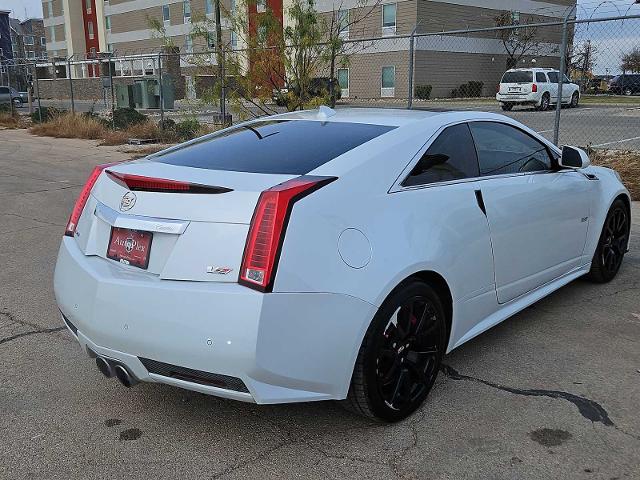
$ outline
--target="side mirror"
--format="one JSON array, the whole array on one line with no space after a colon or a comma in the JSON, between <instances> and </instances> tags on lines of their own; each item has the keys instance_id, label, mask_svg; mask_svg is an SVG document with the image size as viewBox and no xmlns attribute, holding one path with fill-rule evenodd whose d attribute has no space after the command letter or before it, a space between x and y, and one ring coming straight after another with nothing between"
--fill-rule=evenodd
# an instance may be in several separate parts
<instances>
[{"instance_id":1,"label":"side mirror","mask_svg":"<svg viewBox=\"0 0 640 480\"><path fill-rule=\"evenodd\" d=\"M559 162L560 167L575 169L579 169L588 167L590 165L590 161L589 157L585 151L579 148L570 146L564 146L562 150L562 154L561 158Z\"/></svg>"}]
</instances>

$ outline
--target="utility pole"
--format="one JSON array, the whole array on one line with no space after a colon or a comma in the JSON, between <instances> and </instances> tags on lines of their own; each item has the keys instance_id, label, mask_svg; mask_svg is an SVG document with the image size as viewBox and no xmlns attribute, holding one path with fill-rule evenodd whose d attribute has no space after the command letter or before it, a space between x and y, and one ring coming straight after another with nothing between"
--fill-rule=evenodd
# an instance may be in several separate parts
<instances>
[{"instance_id":1,"label":"utility pole","mask_svg":"<svg viewBox=\"0 0 640 480\"><path fill-rule=\"evenodd\" d=\"M224 74L224 70L222 54L222 36L221 23L220 0L214 0L214 10L216 33L216 57L218 69L218 80L220 83L220 111L223 123L224 123L225 113L225 102L224 87L225 83L223 78Z\"/></svg>"}]
</instances>

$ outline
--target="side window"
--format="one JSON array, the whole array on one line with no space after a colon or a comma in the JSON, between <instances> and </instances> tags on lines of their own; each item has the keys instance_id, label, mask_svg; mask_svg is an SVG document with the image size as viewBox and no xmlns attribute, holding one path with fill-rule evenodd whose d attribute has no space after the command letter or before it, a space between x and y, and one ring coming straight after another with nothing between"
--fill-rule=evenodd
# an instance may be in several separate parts
<instances>
[{"instance_id":1,"label":"side window","mask_svg":"<svg viewBox=\"0 0 640 480\"><path fill-rule=\"evenodd\" d=\"M536 82L541 83L547 83L547 79L545 73L543 72L536 72Z\"/></svg>"},{"instance_id":2,"label":"side window","mask_svg":"<svg viewBox=\"0 0 640 480\"><path fill-rule=\"evenodd\" d=\"M552 83L558 83L559 81L559 79L558 72L549 72L548 75L549 81Z\"/></svg>"},{"instance_id":3,"label":"side window","mask_svg":"<svg viewBox=\"0 0 640 480\"><path fill-rule=\"evenodd\" d=\"M477 152L481 176L531 172L550 170L552 165L548 150L545 145L518 129L506 124L491 122L472 122L470 126Z\"/></svg>"},{"instance_id":4,"label":"side window","mask_svg":"<svg viewBox=\"0 0 640 480\"><path fill-rule=\"evenodd\" d=\"M479 176L477 157L472 137L467 124L461 124L445 128L423 155L409 175L403 182L403 186L412 186L444 181L454 180Z\"/></svg>"}]
</instances>

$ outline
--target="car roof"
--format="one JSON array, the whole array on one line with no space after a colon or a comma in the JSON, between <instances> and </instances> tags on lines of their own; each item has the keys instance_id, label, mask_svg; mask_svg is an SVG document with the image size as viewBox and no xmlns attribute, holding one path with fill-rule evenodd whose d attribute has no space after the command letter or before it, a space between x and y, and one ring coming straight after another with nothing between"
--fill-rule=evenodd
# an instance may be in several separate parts
<instances>
[{"instance_id":1,"label":"car roof","mask_svg":"<svg viewBox=\"0 0 640 480\"><path fill-rule=\"evenodd\" d=\"M444 112L439 112L419 110L411 110L376 108L340 108L333 110L324 107L323 110L310 110L291 112L269 117L268 120L306 120L330 122L342 122L361 123L392 126L399 127L427 119L441 114Z\"/></svg>"}]
</instances>

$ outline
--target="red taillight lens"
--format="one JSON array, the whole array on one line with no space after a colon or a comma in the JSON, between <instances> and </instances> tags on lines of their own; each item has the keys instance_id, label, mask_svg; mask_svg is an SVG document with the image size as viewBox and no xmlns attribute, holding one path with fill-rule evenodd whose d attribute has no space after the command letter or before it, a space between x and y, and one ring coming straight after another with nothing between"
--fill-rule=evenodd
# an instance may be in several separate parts
<instances>
[{"instance_id":1,"label":"red taillight lens","mask_svg":"<svg viewBox=\"0 0 640 480\"><path fill-rule=\"evenodd\" d=\"M132 191L141 191L167 193L223 193L232 191L231 189L222 187L196 184L188 182L129 174L107 171L107 175L122 186Z\"/></svg>"},{"instance_id":2,"label":"red taillight lens","mask_svg":"<svg viewBox=\"0 0 640 480\"><path fill-rule=\"evenodd\" d=\"M107 164L99 165L94 168L84 186L74 206L65 230L65 235L73 237L79 220L93 187L103 170L108 167L114 165L114 163Z\"/></svg>"},{"instance_id":3,"label":"red taillight lens","mask_svg":"<svg viewBox=\"0 0 640 480\"><path fill-rule=\"evenodd\" d=\"M251 221L244 252L239 281L243 285L265 292L271 291L289 217L295 202L336 179L335 177L324 177L302 176L277 185L261 193Z\"/></svg>"},{"instance_id":4,"label":"red taillight lens","mask_svg":"<svg viewBox=\"0 0 640 480\"><path fill-rule=\"evenodd\" d=\"M532 90L530 90L534 93L536 93L538 90L537 84L533 83L535 84L532 84Z\"/></svg>"}]
</instances>

